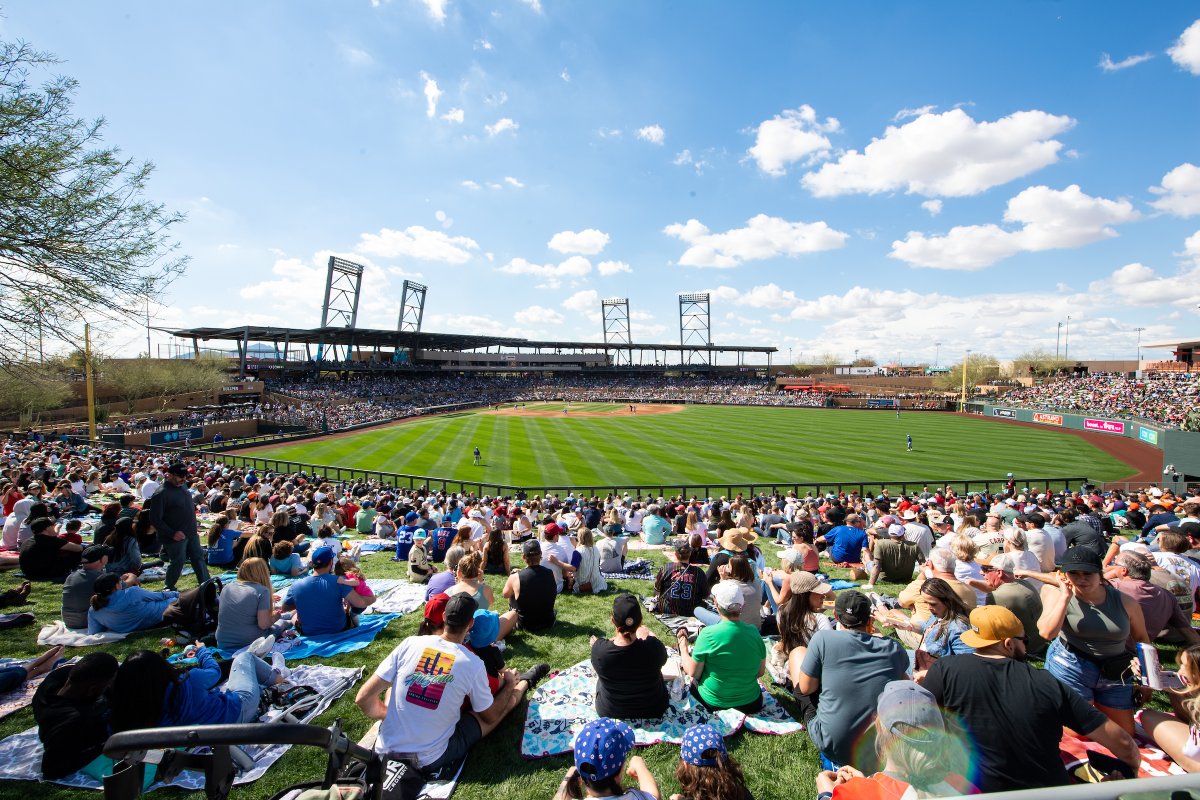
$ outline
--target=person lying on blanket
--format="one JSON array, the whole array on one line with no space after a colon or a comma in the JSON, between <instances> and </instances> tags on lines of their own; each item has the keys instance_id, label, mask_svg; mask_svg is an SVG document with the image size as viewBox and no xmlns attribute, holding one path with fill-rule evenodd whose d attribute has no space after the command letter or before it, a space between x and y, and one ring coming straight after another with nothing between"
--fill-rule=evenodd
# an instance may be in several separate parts
<instances>
[{"instance_id":1,"label":"person lying on blanket","mask_svg":"<svg viewBox=\"0 0 1200 800\"><path fill-rule=\"evenodd\" d=\"M0 694L16 690L29 679L46 674L51 671L59 660L64 647L60 644L37 657L20 663L10 663L4 666L0 666Z\"/></svg>"},{"instance_id":2,"label":"person lying on blanket","mask_svg":"<svg viewBox=\"0 0 1200 800\"><path fill-rule=\"evenodd\" d=\"M81 770L88 771L92 764L103 759L102 749L109 736L110 688L120 665L110 653L97 652L87 654L74 664L60 667L49 673L35 692L31 704L43 750L40 770L44 779L51 780L59 779Z\"/></svg>"},{"instance_id":3,"label":"person lying on blanket","mask_svg":"<svg viewBox=\"0 0 1200 800\"><path fill-rule=\"evenodd\" d=\"M624 722L604 717L587 723L576 736L573 746L575 765L569 769L554 796L554 800L567 800L571 798L600 797L622 800L658 800L660 794L655 778L641 756L629 757L635 745L635 735L632 728ZM626 790L621 781L623 774L638 781L638 787Z\"/></svg>"},{"instance_id":4,"label":"person lying on blanket","mask_svg":"<svg viewBox=\"0 0 1200 800\"><path fill-rule=\"evenodd\" d=\"M127 633L162 626L164 613L179 596L177 591L150 591L137 586L126 586L118 574L106 573L95 579L94 590L87 615L87 628L89 635L108 631Z\"/></svg>"},{"instance_id":5,"label":"person lying on blanket","mask_svg":"<svg viewBox=\"0 0 1200 800\"><path fill-rule=\"evenodd\" d=\"M111 720L112 732L168 726L244 723L256 721L263 688L284 682L290 674L280 653L272 653L272 665L247 650L240 652L233 660L229 676L222 687L220 666L208 648L198 641L194 645L194 655L199 665L183 672L167 662L162 654L144 650L129 655L118 670L113 687L114 704Z\"/></svg>"},{"instance_id":6,"label":"person lying on blanket","mask_svg":"<svg viewBox=\"0 0 1200 800\"><path fill-rule=\"evenodd\" d=\"M428 777L438 776L443 768L455 769L475 743L491 732L523 699L527 691L549 672L549 664L539 664L523 674L508 669L503 673L501 689L493 698L482 661L463 645L474 624L477 606L471 595L459 594L445 602L442 634L409 636L382 661L372 676L363 685L354 700L366 716L380 722L374 750L395 760L410 761Z\"/></svg>"}]
</instances>

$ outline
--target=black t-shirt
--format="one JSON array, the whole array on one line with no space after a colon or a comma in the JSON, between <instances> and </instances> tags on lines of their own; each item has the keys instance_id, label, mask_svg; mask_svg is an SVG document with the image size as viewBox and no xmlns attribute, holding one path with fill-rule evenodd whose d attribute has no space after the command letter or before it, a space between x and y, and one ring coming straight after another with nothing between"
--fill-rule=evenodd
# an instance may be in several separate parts
<instances>
[{"instance_id":1,"label":"black t-shirt","mask_svg":"<svg viewBox=\"0 0 1200 800\"><path fill-rule=\"evenodd\" d=\"M656 578L655 587L664 612L680 616L691 616L696 608L709 594L709 583L703 569L694 565L682 565L673 562L664 565Z\"/></svg>"},{"instance_id":2,"label":"black t-shirt","mask_svg":"<svg viewBox=\"0 0 1200 800\"><path fill-rule=\"evenodd\" d=\"M519 587L519 595L515 604L518 611L518 621L521 628L534 631L547 629L553 625L555 620L554 606L557 595L557 585L553 572L539 564L523 569L518 573Z\"/></svg>"},{"instance_id":3,"label":"black t-shirt","mask_svg":"<svg viewBox=\"0 0 1200 800\"><path fill-rule=\"evenodd\" d=\"M68 541L43 534L36 534L25 541L21 546L19 556L19 565L26 578L33 580L52 580L64 578L79 566L81 556L81 552L61 552L61 549Z\"/></svg>"},{"instance_id":4,"label":"black t-shirt","mask_svg":"<svg viewBox=\"0 0 1200 800\"><path fill-rule=\"evenodd\" d=\"M922 685L933 694L939 704L961 722L976 750L972 761L978 774L966 777L984 792L1009 791L1069 784L1069 779L1058 752L1064 725L1086 736L1105 722L1106 718L1077 694L1045 671L1011 659L996 659L971 654L942 657L933 663Z\"/></svg>"},{"instance_id":5,"label":"black t-shirt","mask_svg":"<svg viewBox=\"0 0 1200 800\"><path fill-rule=\"evenodd\" d=\"M71 774L85 766L101 754L109 735L108 720L109 708L106 696L96 700L72 700L61 698L58 693L66 683L72 667L64 666L52 671L35 691L31 705L38 728L38 735L44 747L41 765L42 776L46 779L58 779Z\"/></svg>"},{"instance_id":6,"label":"black t-shirt","mask_svg":"<svg viewBox=\"0 0 1200 800\"><path fill-rule=\"evenodd\" d=\"M1080 546L1085 547L1101 555L1105 554L1106 546L1103 535L1082 519L1078 519L1061 528L1068 547Z\"/></svg>"},{"instance_id":7,"label":"black t-shirt","mask_svg":"<svg viewBox=\"0 0 1200 800\"><path fill-rule=\"evenodd\" d=\"M656 638L650 637L644 640L636 639L628 646L619 646L607 639L599 639L592 645L591 662L598 676L596 692L596 711L600 716L621 719L641 719L662 717L668 706L668 695L661 671L667 660L666 647Z\"/></svg>"}]
</instances>

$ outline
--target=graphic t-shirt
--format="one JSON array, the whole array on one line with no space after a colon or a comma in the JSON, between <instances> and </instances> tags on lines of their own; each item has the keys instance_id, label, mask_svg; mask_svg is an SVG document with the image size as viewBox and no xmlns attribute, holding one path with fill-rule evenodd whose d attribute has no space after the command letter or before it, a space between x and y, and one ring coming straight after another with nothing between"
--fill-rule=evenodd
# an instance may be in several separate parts
<instances>
[{"instance_id":1,"label":"graphic t-shirt","mask_svg":"<svg viewBox=\"0 0 1200 800\"><path fill-rule=\"evenodd\" d=\"M381 724L375 747L378 753L416 753L419 766L427 766L442 756L459 720L464 700L470 700L472 710L478 713L487 710L493 702L483 662L464 646L449 642L438 636L409 636L381 662L374 674L392 685L385 717Z\"/></svg>"},{"instance_id":2,"label":"graphic t-shirt","mask_svg":"<svg viewBox=\"0 0 1200 800\"><path fill-rule=\"evenodd\" d=\"M691 616L696 608L709 594L708 580L703 570L693 565L683 565L672 562L663 567L656 581L656 587L663 602L665 613L681 616Z\"/></svg>"}]
</instances>

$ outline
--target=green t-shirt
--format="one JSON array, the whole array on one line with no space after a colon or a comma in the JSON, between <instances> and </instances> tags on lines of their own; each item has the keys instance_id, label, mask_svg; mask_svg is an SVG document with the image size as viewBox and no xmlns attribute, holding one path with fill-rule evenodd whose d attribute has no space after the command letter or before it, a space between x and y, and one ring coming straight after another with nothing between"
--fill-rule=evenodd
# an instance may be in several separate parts
<instances>
[{"instance_id":1,"label":"green t-shirt","mask_svg":"<svg viewBox=\"0 0 1200 800\"><path fill-rule=\"evenodd\" d=\"M694 659L706 665L697 687L703 701L714 707L730 708L753 702L761 692L758 682L759 668L766 654L765 646L760 633L750 624L724 619L718 625L705 627L698 637L692 652Z\"/></svg>"},{"instance_id":2,"label":"green t-shirt","mask_svg":"<svg viewBox=\"0 0 1200 800\"><path fill-rule=\"evenodd\" d=\"M377 512L373 507L359 510L355 517L357 533L368 534L372 531L373 523Z\"/></svg>"}]
</instances>

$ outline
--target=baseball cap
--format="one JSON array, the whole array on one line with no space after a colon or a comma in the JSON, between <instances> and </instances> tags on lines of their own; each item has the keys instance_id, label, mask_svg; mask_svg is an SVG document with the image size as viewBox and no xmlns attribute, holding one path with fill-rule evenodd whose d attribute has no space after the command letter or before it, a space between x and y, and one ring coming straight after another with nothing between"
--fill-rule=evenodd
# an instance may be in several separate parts
<instances>
[{"instance_id":1,"label":"baseball cap","mask_svg":"<svg viewBox=\"0 0 1200 800\"><path fill-rule=\"evenodd\" d=\"M940 524L949 519L951 519L948 516L932 510L928 515L929 523L935 525Z\"/></svg>"},{"instance_id":2,"label":"baseball cap","mask_svg":"<svg viewBox=\"0 0 1200 800\"><path fill-rule=\"evenodd\" d=\"M426 602L424 612L424 617L436 626L440 626L444 625L444 616L446 607L450 597L444 593L439 593Z\"/></svg>"},{"instance_id":3,"label":"baseball cap","mask_svg":"<svg viewBox=\"0 0 1200 800\"><path fill-rule=\"evenodd\" d=\"M536 539L531 539L522 544L522 555L527 556L536 555L540 556L542 552L540 544Z\"/></svg>"},{"instance_id":4,"label":"baseball cap","mask_svg":"<svg viewBox=\"0 0 1200 800\"><path fill-rule=\"evenodd\" d=\"M904 526L900 525L890 525L887 531L889 535L894 538L902 538L905 536L906 530Z\"/></svg>"},{"instance_id":5,"label":"baseball cap","mask_svg":"<svg viewBox=\"0 0 1200 800\"><path fill-rule=\"evenodd\" d=\"M1061 567L1062 572L1072 572L1097 573L1101 572L1101 559L1098 553L1086 547L1076 546L1068 549L1063 556Z\"/></svg>"},{"instance_id":6,"label":"baseball cap","mask_svg":"<svg viewBox=\"0 0 1200 800\"><path fill-rule=\"evenodd\" d=\"M414 511L409 511L405 516L405 522L413 522L419 519L420 515Z\"/></svg>"},{"instance_id":7,"label":"baseball cap","mask_svg":"<svg viewBox=\"0 0 1200 800\"><path fill-rule=\"evenodd\" d=\"M623 627L629 627L640 623L643 619L642 606L636 597L628 593L622 593L613 600L612 618Z\"/></svg>"},{"instance_id":8,"label":"baseball cap","mask_svg":"<svg viewBox=\"0 0 1200 800\"><path fill-rule=\"evenodd\" d=\"M914 509L911 508L903 512L902 517L905 520L916 520L918 517L918 512Z\"/></svg>"},{"instance_id":9,"label":"baseball cap","mask_svg":"<svg viewBox=\"0 0 1200 800\"><path fill-rule=\"evenodd\" d=\"M449 598L445 608L444 617L445 624L457 627L466 626L473 618L475 613L478 609L478 604L470 594L460 593Z\"/></svg>"},{"instance_id":10,"label":"baseball cap","mask_svg":"<svg viewBox=\"0 0 1200 800\"><path fill-rule=\"evenodd\" d=\"M311 558L312 565L316 567L322 567L331 563L334 558L334 552L332 548L328 547L320 547L315 550Z\"/></svg>"},{"instance_id":11,"label":"baseball cap","mask_svg":"<svg viewBox=\"0 0 1200 800\"><path fill-rule=\"evenodd\" d=\"M939 735L945 733L945 724L943 716L932 693L909 679L888 682L879 697L877 706L878 722L881 728L911 744L921 746L935 743Z\"/></svg>"},{"instance_id":12,"label":"baseball cap","mask_svg":"<svg viewBox=\"0 0 1200 800\"><path fill-rule=\"evenodd\" d=\"M621 773L626 759L634 747L635 737L632 728L625 722L603 717L586 723L574 740L574 753L576 768L583 777L592 782L613 778Z\"/></svg>"},{"instance_id":13,"label":"baseball cap","mask_svg":"<svg viewBox=\"0 0 1200 800\"><path fill-rule=\"evenodd\" d=\"M29 521L29 527L34 534L40 533L56 524L55 520L48 517L39 517Z\"/></svg>"},{"instance_id":14,"label":"baseball cap","mask_svg":"<svg viewBox=\"0 0 1200 800\"><path fill-rule=\"evenodd\" d=\"M717 765L717 753L723 754L727 752L723 739L717 730L710 725L704 724L691 726L682 736L680 757L683 762L697 767L711 767Z\"/></svg>"},{"instance_id":15,"label":"baseball cap","mask_svg":"<svg viewBox=\"0 0 1200 800\"><path fill-rule=\"evenodd\" d=\"M744 601L741 589L734 581L726 580L718 583L711 591L712 598L719 608L729 610L739 609L743 607Z\"/></svg>"},{"instance_id":16,"label":"baseball cap","mask_svg":"<svg viewBox=\"0 0 1200 800\"><path fill-rule=\"evenodd\" d=\"M969 617L971 629L962 632L960 638L964 644L977 649L993 645L1007 638L1015 638L1024 635L1023 625L1011 610L999 605L979 606L971 611Z\"/></svg>"},{"instance_id":17,"label":"baseball cap","mask_svg":"<svg viewBox=\"0 0 1200 800\"><path fill-rule=\"evenodd\" d=\"M477 609L474 613L474 622L469 635L469 642L472 647L478 649L488 647L497 640L500 624L499 616L496 612L484 609Z\"/></svg>"},{"instance_id":18,"label":"baseball cap","mask_svg":"<svg viewBox=\"0 0 1200 800\"><path fill-rule=\"evenodd\" d=\"M111 558L113 554L113 549L107 546L94 544L86 548L82 551L81 562L86 564L95 563L99 561L106 556Z\"/></svg>"},{"instance_id":19,"label":"baseball cap","mask_svg":"<svg viewBox=\"0 0 1200 800\"><path fill-rule=\"evenodd\" d=\"M794 567L802 567L805 556L795 549L789 547L779 552L779 557L782 562L790 564Z\"/></svg>"},{"instance_id":20,"label":"baseball cap","mask_svg":"<svg viewBox=\"0 0 1200 800\"><path fill-rule=\"evenodd\" d=\"M550 522L544 526L544 533L547 535L559 535L564 533L564 529L556 523Z\"/></svg>"},{"instance_id":21,"label":"baseball cap","mask_svg":"<svg viewBox=\"0 0 1200 800\"><path fill-rule=\"evenodd\" d=\"M835 618L844 626L850 628L856 628L864 626L871 617L871 603L867 596L860 592L851 590L843 592L837 596L835 604Z\"/></svg>"},{"instance_id":22,"label":"baseball cap","mask_svg":"<svg viewBox=\"0 0 1200 800\"><path fill-rule=\"evenodd\" d=\"M167 473L181 477L187 477L188 471L186 467L181 463L171 463L166 469Z\"/></svg>"},{"instance_id":23,"label":"baseball cap","mask_svg":"<svg viewBox=\"0 0 1200 800\"><path fill-rule=\"evenodd\" d=\"M809 592L814 592L822 595L827 594L833 590L829 584L822 581L813 574L805 571L793 572L790 576L790 589L793 594Z\"/></svg>"}]
</instances>

